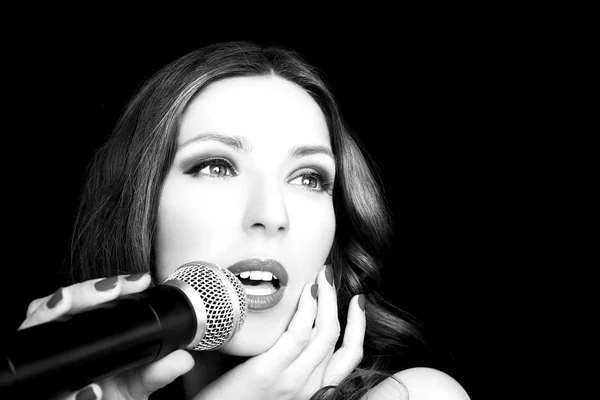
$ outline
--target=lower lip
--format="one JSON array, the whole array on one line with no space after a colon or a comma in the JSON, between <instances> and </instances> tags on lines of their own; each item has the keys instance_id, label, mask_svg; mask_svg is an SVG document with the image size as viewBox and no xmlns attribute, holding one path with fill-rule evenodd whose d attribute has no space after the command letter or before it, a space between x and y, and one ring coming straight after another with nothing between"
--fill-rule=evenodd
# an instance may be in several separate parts
<instances>
[{"instance_id":1,"label":"lower lip","mask_svg":"<svg viewBox=\"0 0 600 400\"><path fill-rule=\"evenodd\" d=\"M261 311L269 309L273 307L279 303L283 296L285 290L285 286L281 286L277 291L271 294L267 295L247 295L247 306L248 310L257 311Z\"/></svg>"}]
</instances>

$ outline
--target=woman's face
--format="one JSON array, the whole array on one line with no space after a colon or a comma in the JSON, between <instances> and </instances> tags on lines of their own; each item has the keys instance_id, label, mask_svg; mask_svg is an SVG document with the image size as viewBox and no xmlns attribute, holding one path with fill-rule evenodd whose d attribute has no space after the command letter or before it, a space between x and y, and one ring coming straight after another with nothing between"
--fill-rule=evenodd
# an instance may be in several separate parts
<instances>
[{"instance_id":1,"label":"woman's face","mask_svg":"<svg viewBox=\"0 0 600 400\"><path fill-rule=\"evenodd\" d=\"M331 192L336 170L327 125L322 111L310 95L297 85L276 76L230 78L210 84L191 102L183 117L178 138L178 149L162 190L159 207L156 252L158 278L162 281L181 265L191 261L204 261L217 264L239 273L250 299L248 313L243 327L222 350L228 353L251 356L263 352L273 345L287 327L295 311L302 288L315 280L331 249L335 230L335 219Z\"/></svg>"}]
</instances>

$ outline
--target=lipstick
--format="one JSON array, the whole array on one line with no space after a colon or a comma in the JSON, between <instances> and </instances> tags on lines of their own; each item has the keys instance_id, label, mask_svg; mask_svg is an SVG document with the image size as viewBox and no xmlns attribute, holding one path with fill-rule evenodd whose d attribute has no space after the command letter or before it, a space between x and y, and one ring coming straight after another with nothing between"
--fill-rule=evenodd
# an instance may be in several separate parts
<instances>
[{"instance_id":1,"label":"lipstick","mask_svg":"<svg viewBox=\"0 0 600 400\"><path fill-rule=\"evenodd\" d=\"M275 306L282 298L286 287L288 283L288 274L284 267L277 261L273 259L255 257L237 262L228 267L229 271L235 275L242 283L246 292L248 300L248 309L253 310L260 311L269 309Z\"/></svg>"}]
</instances>

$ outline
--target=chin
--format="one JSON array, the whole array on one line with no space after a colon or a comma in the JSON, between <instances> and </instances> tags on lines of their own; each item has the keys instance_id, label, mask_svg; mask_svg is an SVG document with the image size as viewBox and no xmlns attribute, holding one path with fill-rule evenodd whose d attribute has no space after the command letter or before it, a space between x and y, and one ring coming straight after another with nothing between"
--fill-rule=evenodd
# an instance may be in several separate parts
<instances>
[{"instance_id":1,"label":"chin","mask_svg":"<svg viewBox=\"0 0 600 400\"><path fill-rule=\"evenodd\" d=\"M228 343L219 349L222 353L238 356L255 356L265 352L275 344L280 337L286 330L291 318L275 318L267 313L254 313L250 312L247 316L246 320L240 331L234 335Z\"/></svg>"},{"instance_id":2,"label":"chin","mask_svg":"<svg viewBox=\"0 0 600 400\"><path fill-rule=\"evenodd\" d=\"M233 337L227 344L219 349L222 353L238 356L255 356L265 352L275 343L280 335L264 335L266 334L249 336L244 334L241 331Z\"/></svg>"}]
</instances>

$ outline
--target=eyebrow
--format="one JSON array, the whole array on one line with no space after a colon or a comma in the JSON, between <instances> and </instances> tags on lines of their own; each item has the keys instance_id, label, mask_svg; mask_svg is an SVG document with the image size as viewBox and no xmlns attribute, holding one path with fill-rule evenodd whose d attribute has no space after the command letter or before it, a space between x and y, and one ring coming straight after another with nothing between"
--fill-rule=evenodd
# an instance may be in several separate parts
<instances>
[{"instance_id":1,"label":"eyebrow","mask_svg":"<svg viewBox=\"0 0 600 400\"><path fill-rule=\"evenodd\" d=\"M294 158L299 158L315 154L324 154L332 158L335 164L335 157L332 151L328 147L320 145L304 145L300 146L295 146L290 150L289 154Z\"/></svg>"},{"instance_id":2,"label":"eyebrow","mask_svg":"<svg viewBox=\"0 0 600 400\"><path fill-rule=\"evenodd\" d=\"M218 141L238 151L241 151L247 154L251 152L252 147L248 141L243 137L226 135L212 132L207 133L203 133L191 138L178 146L178 150L179 150L193 143L207 141ZM295 146L289 150L290 157L299 158L315 154L323 154L329 156L336 163L335 157L332 151L328 147L320 145L303 145L299 146Z\"/></svg>"},{"instance_id":3,"label":"eyebrow","mask_svg":"<svg viewBox=\"0 0 600 400\"><path fill-rule=\"evenodd\" d=\"M178 146L178 151L179 150L191 144L191 143L207 141L217 141L222 143L236 150L241 151L245 153L249 153L251 151L251 147L245 138L237 136L232 136L215 133L202 133L186 141Z\"/></svg>"}]
</instances>

